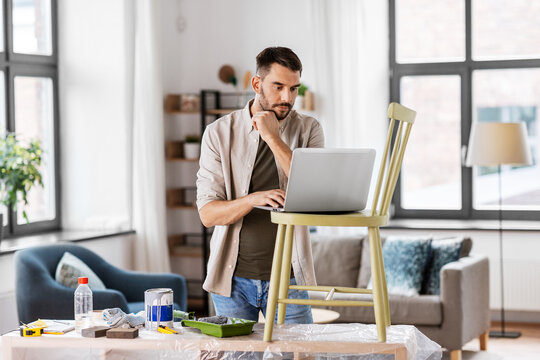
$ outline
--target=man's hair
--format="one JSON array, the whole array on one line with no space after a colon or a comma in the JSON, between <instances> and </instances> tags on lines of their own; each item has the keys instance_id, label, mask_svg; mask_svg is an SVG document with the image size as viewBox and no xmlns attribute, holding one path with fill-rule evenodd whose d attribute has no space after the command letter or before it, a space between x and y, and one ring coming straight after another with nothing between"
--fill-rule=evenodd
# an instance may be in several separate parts
<instances>
[{"instance_id":1,"label":"man's hair","mask_svg":"<svg viewBox=\"0 0 540 360\"><path fill-rule=\"evenodd\" d=\"M268 47L259 53L256 58L256 71L258 76L264 78L269 71L272 64L276 63L285 67L293 71L298 71L302 74L302 64L300 60L296 54L290 49L285 47Z\"/></svg>"}]
</instances>

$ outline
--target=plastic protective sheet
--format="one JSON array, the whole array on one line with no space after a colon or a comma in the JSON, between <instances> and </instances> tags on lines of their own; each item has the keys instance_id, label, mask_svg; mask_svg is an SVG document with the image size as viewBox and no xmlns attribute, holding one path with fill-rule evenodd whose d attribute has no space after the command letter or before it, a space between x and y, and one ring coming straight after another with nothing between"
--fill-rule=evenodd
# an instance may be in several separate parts
<instances>
[{"instance_id":1,"label":"plastic protective sheet","mask_svg":"<svg viewBox=\"0 0 540 360\"><path fill-rule=\"evenodd\" d=\"M156 359L323 359L334 359L389 360L393 359L422 360L441 360L442 352L440 346L428 338L412 326L396 325L387 328L387 343L377 343L377 334L375 325L356 324L298 325L274 325L273 342L263 342L264 324L256 324L251 335L226 338L216 338L201 334L198 330L184 327L175 322L175 329L180 332L176 336L151 331L141 330L138 339L92 339L82 338L73 332L63 335L48 335L37 338L22 338L15 333L10 333L2 337L3 356L2 360L17 359Z\"/></svg>"}]
</instances>

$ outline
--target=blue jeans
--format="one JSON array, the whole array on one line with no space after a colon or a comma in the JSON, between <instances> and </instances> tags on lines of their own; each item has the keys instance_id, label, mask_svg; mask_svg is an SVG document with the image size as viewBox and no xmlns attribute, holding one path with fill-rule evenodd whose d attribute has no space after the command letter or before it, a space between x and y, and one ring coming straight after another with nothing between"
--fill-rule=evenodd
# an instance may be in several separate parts
<instances>
[{"instance_id":1,"label":"blue jeans","mask_svg":"<svg viewBox=\"0 0 540 360\"><path fill-rule=\"evenodd\" d=\"M211 294L217 315L240 318L257 321L261 310L266 318L266 312L269 281L263 280L255 280L234 276L232 282L231 298L215 294ZM299 305L287 304L285 323L294 324L309 324L313 323L310 305ZM288 297L292 299L308 299L308 295L307 291L293 290L289 290ZM296 285L296 281L293 277L290 281L290 285ZM277 319L277 309L276 311L276 321Z\"/></svg>"}]
</instances>

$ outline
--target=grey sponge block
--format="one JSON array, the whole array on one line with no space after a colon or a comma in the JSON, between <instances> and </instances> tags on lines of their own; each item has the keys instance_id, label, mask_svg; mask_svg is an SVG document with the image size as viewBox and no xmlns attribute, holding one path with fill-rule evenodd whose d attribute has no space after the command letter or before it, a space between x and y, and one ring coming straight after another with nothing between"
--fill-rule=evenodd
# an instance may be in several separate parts
<instances>
[{"instance_id":1,"label":"grey sponge block","mask_svg":"<svg viewBox=\"0 0 540 360\"><path fill-rule=\"evenodd\" d=\"M225 316L214 316L210 317L206 317L198 318L197 321L203 322L216 324L221 325L227 324L228 318Z\"/></svg>"}]
</instances>

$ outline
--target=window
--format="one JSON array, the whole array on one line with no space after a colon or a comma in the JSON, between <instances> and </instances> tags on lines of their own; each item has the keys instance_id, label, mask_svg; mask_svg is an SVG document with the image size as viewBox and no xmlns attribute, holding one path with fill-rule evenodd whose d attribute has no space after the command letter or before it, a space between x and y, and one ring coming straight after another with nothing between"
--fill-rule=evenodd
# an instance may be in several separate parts
<instances>
[{"instance_id":1,"label":"window","mask_svg":"<svg viewBox=\"0 0 540 360\"><path fill-rule=\"evenodd\" d=\"M57 79L56 30L56 0L9 0L0 2L0 21L2 21L0 43L0 129L4 132L14 132L18 139L25 141L38 139L43 150L41 171L44 188L34 186L28 194L28 205L19 204L19 209L8 209L3 206L1 210L4 216L4 236L24 234L59 228L59 183L58 160L58 102ZM22 217L22 209L26 211L29 223Z\"/></svg>"},{"instance_id":2,"label":"window","mask_svg":"<svg viewBox=\"0 0 540 360\"><path fill-rule=\"evenodd\" d=\"M533 161L531 166L502 166L502 204L505 218L538 220L540 213L540 174L540 149L538 132L540 109L540 34L537 24L540 14L540 3L523 0L390 0L390 39L391 99L417 110L418 114L409 142L394 200L396 217L484 219L497 218L498 202L497 169L488 167L464 167L464 160L472 122L522 122L526 124Z\"/></svg>"}]
</instances>

